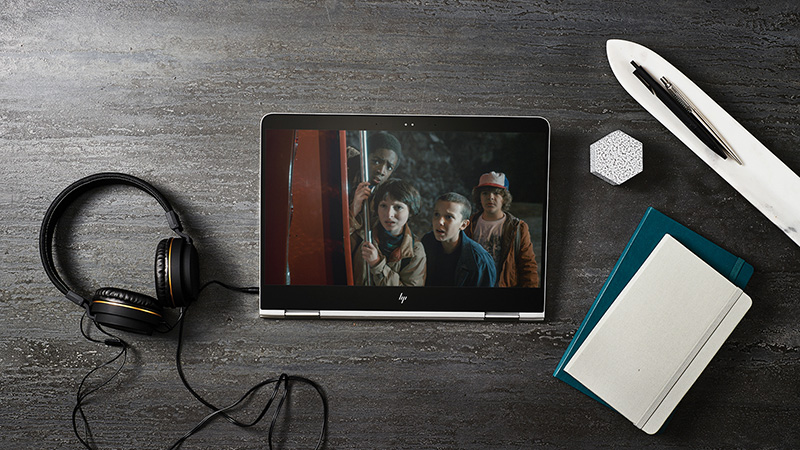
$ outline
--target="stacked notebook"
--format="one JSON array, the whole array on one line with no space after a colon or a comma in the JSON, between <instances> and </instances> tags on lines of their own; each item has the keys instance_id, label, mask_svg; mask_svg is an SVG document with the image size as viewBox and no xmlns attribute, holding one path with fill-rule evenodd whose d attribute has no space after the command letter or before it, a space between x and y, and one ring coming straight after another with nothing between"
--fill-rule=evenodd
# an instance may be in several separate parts
<instances>
[{"instance_id":1,"label":"stacked notebook","mask_svg":"<svg viewBox=\"0 0 800 450\"><path fill-rule=\"evenodd\" d=\"M556 369L555 376L622 414L650 435L661 429L675 407L716 353L752 304L751 300L742 290L753 274L752 266L654 209L649 208L582 323Z\"/></svg>"}]
</instances>

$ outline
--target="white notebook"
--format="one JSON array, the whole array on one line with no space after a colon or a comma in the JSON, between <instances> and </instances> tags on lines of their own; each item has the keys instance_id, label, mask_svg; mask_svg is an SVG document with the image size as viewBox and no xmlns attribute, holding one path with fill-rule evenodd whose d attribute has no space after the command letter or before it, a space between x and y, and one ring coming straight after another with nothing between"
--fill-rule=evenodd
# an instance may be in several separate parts
<instances>
[{"instance_id":1,"label":"white notebook","mask_svg":"<svg viewBox=\"0 0 800 450\"><path fill-rule=\"evenodd\" d=\"M601 319L565 367L565 371L644 431L651 434L657 432L750 307L752 300L741 290L669 235L665 235L628 284Z\"/></svg>"}]
</instances>

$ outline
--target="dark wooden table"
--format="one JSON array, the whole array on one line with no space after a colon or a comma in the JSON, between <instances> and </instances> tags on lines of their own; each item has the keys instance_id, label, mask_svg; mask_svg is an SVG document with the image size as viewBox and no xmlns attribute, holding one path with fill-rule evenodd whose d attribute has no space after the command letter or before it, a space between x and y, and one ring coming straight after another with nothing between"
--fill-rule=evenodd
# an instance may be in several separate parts
<instances>
[{"instance_id":1,"label":"dark wooden table","mask_svg":"<svg viewBox=\"0 0 800 450\"><path fill-rule=\"evenodd\" d=\"M215 403L229 404L254 383L284 372L316 379L327 390L331 410L327 448L443 448L624 447L639 448L694 447L791 448L800 445L800 249L628 96L612 75L605 56L605 40L622 37L649 46L682 70L791 168L799 173L800 9L796 1L668 2L572 2L390 1L369 2L45 2L4 2L0 10L0 387L0 448L78 448L69 422L79 381L90 369L114 355L114 349L84 341L78 330L81 311L59 294L43 273L36 245L40 222L51 200L72 181L97 171L124 171L151 181L170 197L197 243L203 261L202 276L248 286L258 280L259 120L267 112L543 115L552 125L552 172L547 321L534 324L352 321L275 321L258 318L256 298L209 289L187 317L183 360L187 377L197 390ZM653 206L753 264L756 272L747 288L754 306L679 406L664 433L649 437L620 416L552 377L552 371L648 205ZM137 190L114 187L93 192L64 219L65 230L57 233L58 257L76 288L91 291L105 284L152 293L152 255L158 240L171 235L156 204ZM176 332L150 337L126 335L133 347L121 376L90 399L86 407L99 448L167 448L209 412L184 390L175 371ZM644 142L645 172L615 188L589 173L589 145L617 128ZM314 441L320 406L310 389L298 388L275 437L279 448L309 447ZM260 448L266 445L266 423L244 431L218 420L188 441L184 448Z\"/></svg>"}]
</instances>

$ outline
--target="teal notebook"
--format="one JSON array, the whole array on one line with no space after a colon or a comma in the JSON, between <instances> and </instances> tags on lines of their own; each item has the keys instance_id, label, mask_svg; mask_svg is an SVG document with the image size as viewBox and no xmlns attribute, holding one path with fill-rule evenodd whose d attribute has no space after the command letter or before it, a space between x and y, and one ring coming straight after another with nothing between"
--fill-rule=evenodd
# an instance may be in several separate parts
<instances>
[{"instance_id":1,"label":"teal notebook","mask_svg":"<svg viewBox=\"0 0 800 450\"><path fill-rule=\"evenodd\" d=\"M649 207L610 274L557 366L553 375L603 404L608 405L564 370L566 365L604 314L664 236L669 234L738 287L743 289L753 274L754 268L742 259L725 250L653 208Z\"/></svg>"}]
</instances>

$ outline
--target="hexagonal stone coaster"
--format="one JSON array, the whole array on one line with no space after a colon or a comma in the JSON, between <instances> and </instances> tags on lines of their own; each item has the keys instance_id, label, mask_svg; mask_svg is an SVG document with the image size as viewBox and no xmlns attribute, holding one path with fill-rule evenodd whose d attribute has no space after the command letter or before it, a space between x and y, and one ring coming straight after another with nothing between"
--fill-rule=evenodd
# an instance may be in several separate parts
<instances>
[{"instance_id":1,"label":"hexagonal stone coaster","mask_svg":"<svg viewBox=\"0 0 800 450\"><path fill-rule=\"evenodd\" d=\"M642 143L618 129L590 145L590 172L612 185L618 185L628 180L643 170L643 148Z\"/></svg>"}]
</instances>

